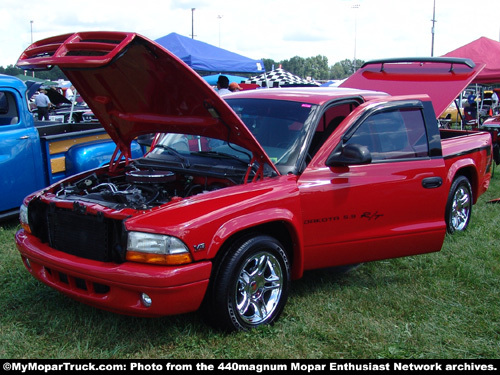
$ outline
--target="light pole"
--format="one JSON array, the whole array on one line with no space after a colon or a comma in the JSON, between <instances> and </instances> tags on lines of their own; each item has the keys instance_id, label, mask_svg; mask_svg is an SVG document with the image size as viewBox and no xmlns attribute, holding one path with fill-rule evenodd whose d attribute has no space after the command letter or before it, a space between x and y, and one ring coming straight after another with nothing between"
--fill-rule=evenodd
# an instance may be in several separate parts
<instances>
[{"instance_id":1,"label":"light pole","mask_svg":"<svg viewBox=\"0 0 500 375\"><path fill-rule=\"evenodd\" d=\"M431 57L433 57L434 51L434 43L435 25L436 20L435 17L435 0L434 0L433 11L433 19L431 20L432 22L432 27L431 32L432 36L431 49Z\"/></svg>"},{"instance_id":2,"label":"light pole","mask_svg":"<svg viewBox=\"0 0 500 375\"><path fill-rule=\"evenodd\" d=\"M219 21L219 49L221 46L221 20L223 17L223 15L218 15L217 17Z\"/></svg>"},{"instance_id":3,"label":"light pole","mask_svg":"<svg viewBox=\"0 0 500 375\"><path fill-rule=\"evenodd\" d=\"M30 29L31 39L31 44L33 44L33 22L35 21L31 20L30 21L30 27L31 31ZM32 76L35 77L34 69L32 72ZM26 71L25 72L26 74Z\"/></svg>"},{"instance_id":4,"label":"light pole","mask_svg":"<svg viewBox=\"0 0 500 375\"><path fill-rule=\"evenodd\" d=\"M191 8L192 14L192 33L191 35L193 40L194 38L194 12L196 8Z\"/></svg>"},{"instance_id":5,"label":"light pole","mask_svg":"<svg viewBox=\"0 0 500 375\"><path fill-rule=\"evenodd\" d=\"M357 63L356 55L357 39L357 9L361 8L360 7L360 4L355 4L350 7L355 10L355 23L354 42L354 51L353 70L353 74L357 69L356 67Z\"/></svg>"}]
</instances>

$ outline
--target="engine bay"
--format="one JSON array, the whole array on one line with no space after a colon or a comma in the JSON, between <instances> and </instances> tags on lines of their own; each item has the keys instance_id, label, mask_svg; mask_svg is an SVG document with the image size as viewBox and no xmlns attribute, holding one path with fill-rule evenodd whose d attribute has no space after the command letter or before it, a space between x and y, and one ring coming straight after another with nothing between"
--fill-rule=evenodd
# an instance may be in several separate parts
<instances>
[{"instance_id":1,"label":"engine bay","mask_svg":"<svg viewBox=\"0 0 500 375\"><path fill-rule=\"evenodd\" d=\"M58 198L66 200L75 200L98 203L104 206L117 209L130 208L141 210L149 209L169 202L175 198L184 198L234 185L234 181L226 179L161 170L140 169L133 167L118 175L112 176L108 173L102 174L93 173L81 179L61 185L56 194Z\"/></svg>"}]
</instances>

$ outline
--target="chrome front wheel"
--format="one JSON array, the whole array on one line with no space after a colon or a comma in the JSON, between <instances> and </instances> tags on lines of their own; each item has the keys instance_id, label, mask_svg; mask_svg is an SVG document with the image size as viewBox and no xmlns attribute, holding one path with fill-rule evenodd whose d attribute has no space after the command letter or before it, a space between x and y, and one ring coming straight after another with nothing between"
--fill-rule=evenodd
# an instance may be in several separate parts
<instances>
[{"instance_id":1,"label":"chrome front wheel","mask_svg":"<svg viewBox=\"0 0 500 375\"><path fill-rule=\"evenodd\" d=\"M245 262L240 271L235 292L236 309L241 320L250 325L257 325L262 324L272 317L279 304L280 298L283 292L284 280L283 270L277 258L273 254L266 252L260 252L248 258Z\"/></svg>"},{"instance_id":2,"label":"chrome front wheel","mask_svg":"<svg viewBox=\"0 0 500 375\"><path fill-rule=\"evenodd\" d=\"M290 282L290 265L287 253L279 241L272 237L265 235L255 235L242 238L230 246L215 272L206 301L206 314L211 323L226 330L247 330L265 324L273 324L279 317L287 301Z\"/></svg>"}]
</instances>

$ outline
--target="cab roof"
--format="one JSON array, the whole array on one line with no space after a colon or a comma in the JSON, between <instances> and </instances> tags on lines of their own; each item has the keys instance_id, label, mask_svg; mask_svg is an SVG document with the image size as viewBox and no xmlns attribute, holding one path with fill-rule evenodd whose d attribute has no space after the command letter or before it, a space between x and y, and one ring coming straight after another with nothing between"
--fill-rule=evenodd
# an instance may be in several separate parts
<instances>
[{"instance_id":1,"label":"cab roof","mask_svg":"<svg viewBox=\"0 0 500 375\"><path fill-rule=\"evenodd\" d=\"M299 102L306 102L315 105L322 105L333 100L351 97L355 97L362 98L363 101L368 101L372 99L376 99L388 96L388 94L383 92L378 91L362 90L349 88L327 87L301 87L291 88L282 88L262 89L242 91L224 96L225 99L238 98L262 99L294 101Z\"/></svg>"}]
</instances>

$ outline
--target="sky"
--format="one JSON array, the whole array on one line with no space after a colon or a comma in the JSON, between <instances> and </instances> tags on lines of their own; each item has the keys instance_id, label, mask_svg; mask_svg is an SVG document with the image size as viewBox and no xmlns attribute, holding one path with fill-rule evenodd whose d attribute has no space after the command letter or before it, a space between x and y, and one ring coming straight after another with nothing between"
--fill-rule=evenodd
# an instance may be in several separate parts
<instances>
[{"instance_id":1,"label":"sky","mask_svg":"<svg viewBox=\"0 0 500 375\"><path fill-rule=\"evenodd\" d=\"M0 66L14 65L21 53L34 41L62 34L83 31L124 31L135 32L153 40L174 32L217 46L253 59L268 58L278 62L297 56L305 58L320 55L328 57L329 66L346 59L368 60L393 57L440 56L484 36L499 42L500 36L500 0L251 0L65 0L23 0L0 0ZM434 35L432 31L434 8L435 12Z\"/></svg>"}]
</instances>

